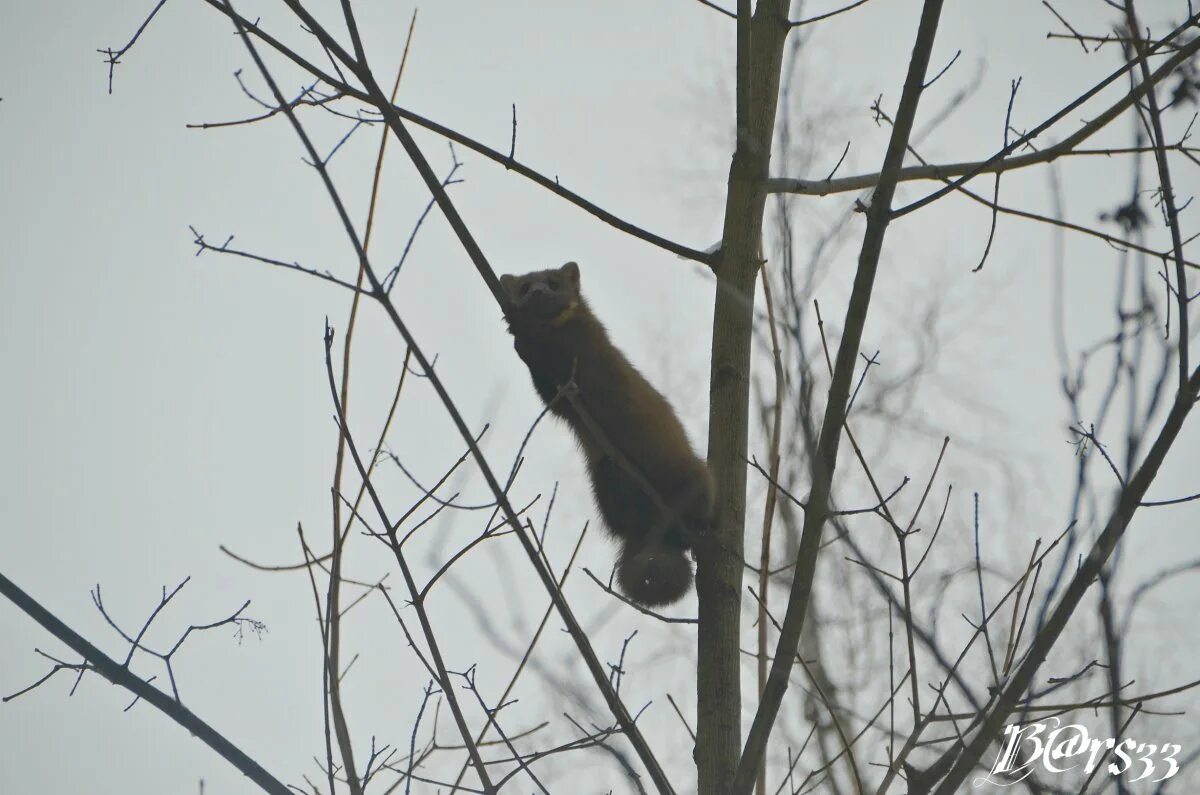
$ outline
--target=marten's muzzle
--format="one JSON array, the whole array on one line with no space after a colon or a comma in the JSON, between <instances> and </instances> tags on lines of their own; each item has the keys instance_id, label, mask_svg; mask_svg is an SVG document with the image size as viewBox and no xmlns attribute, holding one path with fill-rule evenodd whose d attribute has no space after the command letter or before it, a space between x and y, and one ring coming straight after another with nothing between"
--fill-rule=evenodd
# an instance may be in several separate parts
<instances>
[{"instance_id":1,"label":"marten's muzzle","mask_svg":"<svg viewBox=\"0 0 1200 795\"><path fill-rule=\"evenodd\" d=\"M520 305L521 310L531 316L546 321L554 319L570 306L561 293L554 292L545 286L540 284L531 286L526 294L522 297Z\"/></svg>"}]
</instances>

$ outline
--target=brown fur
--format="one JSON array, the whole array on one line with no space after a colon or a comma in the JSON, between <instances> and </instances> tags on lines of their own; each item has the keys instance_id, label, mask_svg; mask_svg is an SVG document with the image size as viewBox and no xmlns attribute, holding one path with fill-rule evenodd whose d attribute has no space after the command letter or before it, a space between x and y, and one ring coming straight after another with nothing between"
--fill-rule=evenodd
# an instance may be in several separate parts
<instances>
[{"instance_id":1,"label":"brown fur","mask_svg":"<svg viewBox=\"0 0 1200 795\"><path fill-rule=\"evenodd\" d=\"M672 407L612 343L580 293L578 266L573 262L556 269L500 278L515 307L508 319L517 352L528 367L539 395L572 429L586 458L595 500L609 530L623 543L616 570L622 590L637 602L657 607L680 599L690 587L693 571L686 552L712 519L712 486L707 467L695 454Z\"/></svg>"}]
</instances>

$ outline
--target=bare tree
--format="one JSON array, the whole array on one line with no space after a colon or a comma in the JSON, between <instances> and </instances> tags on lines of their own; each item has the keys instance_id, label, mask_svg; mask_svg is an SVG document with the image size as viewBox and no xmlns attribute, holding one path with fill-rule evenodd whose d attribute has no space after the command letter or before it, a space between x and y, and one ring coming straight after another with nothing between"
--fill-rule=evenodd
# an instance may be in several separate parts
<instances>
[{"instance_id":1,"label":"bare tree","mask_svg":"<svg viewBox=\"0 0 1200 795\"><path fill-rule=\"evenodd\" d=\"M839 177L848 152L815 134L814 111L802 100L806 35L835 16L850 21L866 0L814 13L782 0L682 3L681 12L727 16L736 45L734 137L719 245L708 249L671 240L587 199L517 159L517 110L505 152L396 104L405 62L390 81L372 68L351 0L334 9L288 0L289 23L268 25L227 0L204 1L235 29L252 67L237 79L260 112L208 128L286 120L328 197L353 259L353 274L252 251L192 228L196 254L246 259L313 277L353 296L343 330L324 324L325 368L337 430L327 550L298 526L299 565L254 567L307 574L321 639L325 746L304 786L283 783L183 705L171 662L191 632L229 625L263 631L241 608L219 622L189 625L165 652L142 641L178 588L164 593L139 632L127 632L94 591L95 606L129 647L123 663L106 656L1 575L0 591L83 659L52 658L49 674L7 697L22 696L62 671L98 673L166 713L269 792L462 791L579 791L568 759L597 755L634 791L725 793L898 791L953 793L976 776L1045 793L1092 787L1131 791L1135 753L1156 773L1159 792L1186 780L1189 757L1125 742L1133 723L1159 713L1154 701L1187 693L1198 681L1147 691L1127 676L1139 604L1161 582L1200 569L1200 561L1178 560L1145 582L1127 574L1128 526L1142 510L1190 503L1200 494L1152 499L1152 487L1200 395L1200 370L1191 354L1190 232L1178 168L1200 164L1189 142L1198 87L1199 16L1192 9L1168 32L1146 30L1132 1L1109 4L1111 32L1075 25L1047 2L1052 37L1082 49L1099 72L1088 91L1025 128L1014 112L1022 81L1013 79L996 150L984 159L942 163L921 153L946 119L960 111L980 82L968 78L933 112L926 107L930 86L960 77L933 59L944 2L922 0L907 66L869 110L888 137L876 170ZM630 693L627 658L636 630L616 648L597 648L596 623L580 617L563 589L589 526L570 532L569 558L555 562L548 538L557 491L529 496L521 477L527 446L547 412L535 418L511 459L488 452L422 339L393 299L415 239L434 208L446 220L502 316L513 316L512 302L452 197L465 152L503 166L639 242L674 254L710 274L713 301L707 459L717 487L715 526L696 543L698 615L662 615L627 600L606 577L584 570L613 611L638 610L663 627L663 656L695 659L694 703L656 687L673 709L643 719L646 703ZM867 322L889 322L876 293L893 220L938 211L957 197L985 207L990 224L967 268L979 272L990 258L1000 215L1054 227L1052 340L1077 457L1068 516L1008 560L988 558L988 529L1008 518L986 494L955 492L952 479L969 467L1021 481L988 438L952 440L922 406L939 349L946 296L927 295L906 314L883 357L905 365L887 368L867 338ZM364 748L341 686L349 668L342 620L366 599L386 604L426 677L409 735ZM1116 250L1111 330L1081 347L1069 340L1066 236L1098 237ZM406 348L386 417L367 435L351 405L355 333L364 306L376 307ZM1024 725L1085 710L1105 710L1109 744L1091 747L1082 782L1055 779L1048 768L1010 765ZM394 138L431 196L399 253L382 256L371 246L385 152ZM458 457L437 469L387 444L402 393L426 389L452 425ZM1130 177L1129 200L1090 224L1066 220L1059 165L1086 156ZM432 593L457 594L496 659L516 662L506 678L457 664L445 650L456 627L430 605ZM380 135L364 225L356 224L330 163L345 142L374 128ZM472 556L510 554L494 571L540 585L539 606L481 601L460 571ZM1047 216L1002 200L1002 177L1039 168L1057 211ZM562 718L512 710L521 680L532 676L571 705ZM347 546L363 534L395 564L384 578L358 579L347 573ZM439 174L412 134L414 125L449 141L449 162ZM160 1L123 47L103 49L110 74L151 29ZM157 688L130 668L135 656L163 662L171 690ZM825 285L840 250L857 244L856 264L843 285ZM458 521L475 528L466 542L428 541L430 528ZM1088 141L1122 121L1133 128L1128 145L1088 148ZM812 221L806 202L853 192L836 213ZM559 666L537 651L560 626L569 640ZM471 477L485 484L487 499L469 502L458 484ZM901 205L896 191L904 182L930 186L920 198ZM323 154L310 128L339 130L337 144ZM304 90L286 96L276 73L303 76ZM754 710L744 709L742 691L755 681ZM690 761L663 748L693 747ZM1100 768L1125 752L1113 775Z\"/></svg>"}]
</instances>

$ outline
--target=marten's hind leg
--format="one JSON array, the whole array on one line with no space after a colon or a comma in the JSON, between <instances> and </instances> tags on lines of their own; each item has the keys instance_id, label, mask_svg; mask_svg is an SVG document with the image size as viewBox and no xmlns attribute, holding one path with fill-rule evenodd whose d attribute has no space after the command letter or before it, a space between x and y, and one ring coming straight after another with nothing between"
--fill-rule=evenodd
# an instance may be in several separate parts
<instances>
[{"instance_id":1,"label":"marten's hind leg","mask_svg":"<svg viewBox=\"0 0 1200 795\"><path fill-rule=\"evenodd\" d=\"M682 526L684 521L681 510L665 501L676 495L662 494L652 496L646 492L644 481L632 475L610 457L602 457L589 462L589 472L597 505L611 533L629 543L636 549L647 543L656 541L660 544L682 550L691 546L689 530Z\"/></svg>"}]
</instances>

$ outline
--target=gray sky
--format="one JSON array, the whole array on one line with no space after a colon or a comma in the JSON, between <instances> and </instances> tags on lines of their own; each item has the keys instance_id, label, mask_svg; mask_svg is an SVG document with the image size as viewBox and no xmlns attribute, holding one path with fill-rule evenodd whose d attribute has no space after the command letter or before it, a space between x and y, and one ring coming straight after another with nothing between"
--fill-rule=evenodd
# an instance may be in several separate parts
<instances>
[{"instance_id":1,"label":"gray sky","mask_svg":"<svg viewBox=\"0 0 1200 795\"><path fill-rule=\"evenodd\" d=\"M319 550L329 547L329 484L336 438L320 343L325 316L341 332L350 294L310 278L212 254L195 259L188 226L260 253L352 276L353 255L320 184L285 121L199 132L184 125L257 114L231 75L238 69L266 96L228 22L197 0L169 2L118 68L110 96L100 48L126 42L151 2L6 3L0 19L0 353L7 388L0 391L1 570L81 633L117 657L126 651L87 597L98 582L113 616L135 630L164 586L193 578L151 636L165 646L186 626L223 617L245 601L270 632L237 644L227 627L189 640L175 669L184 701L285 781L299 783L322 752L319 643L307 577L254 573L219 552L221 543L258 562L298 561L297 522ZM699 249L717 240L729 152L733 23L689 0L591 3L439 3L422 6L399 102L499 149L508 147L513 102L519 115L517 157L623 217ZM881 314L868 325L863 349L889 348L914 298L941 292L951 307L939 369L920 394L921 410L953 438L985 443L1019 473L1017 493L968 453L952 459L958 516L969 516L972 491L995 509L989 551L1005 561L1061 530L1074 463L1065 415L1049 333L1050 233L1031 223L1002 217L986 270L972 275L989 218L978 206L954 197L893 226L877 288ZM586 294L620 346L679 407L694 443L704 449L711 282L691 264L623 235L494 164L460 149L464 180L451 194L497 271L518 272L579 260ZM137 793L253 791L241 775L157 712L90 675L70 700L66 674L0 709L0 791L18 793ZM986 65L971 104L926 140L922 154L939 161L987 156L999 145L1011 78L1023 77L1013 124L1030 128L1114 68L1115 51L1085 56L1074 43L1045 39L1058 25L1039 1L948 3L932 60L940 69L961 48L960 60L923 100L930 113ZM434 212L398 282L396 302L473 427L492 422L484 447L506 469L539 406L493 302L448 228ZM866 110L878 94L894 109L920 4L914 0L875 0L817 29L801 64L806 101L829 116L816 130L829 160L803 176L822 177L851 140L841 175L876 169L888 136ZM373 736L405 744L425 678L381 601L372 599L347 619L348 658L363 652L345 686L360 758ZM690 706L691 636L615 608L580 574L568 587L606 660L635 627L646 656L627 696L664 714L663 690ZM579 459L563 428L547 423L534 437L519 492L528 498L561 480L551 551L560 566L591 509ZM1195 633L1182 632L1199 603L1193 582L1159 591L1131 667L1146 688L1195 679ZM1107 332L1117 254L1101 241L1067 237L1068 335L1075 352ZM408 388L388 445L430 483L461 452L451 425L423 381ZM359 326L352 411L363 439L377 434L404 349L373 307ZM399 147L391 147L373 249L382 263L393 262L428 196ZM1199 554L1196 503L1138 518L1130 571L1144 574ZM0 692L14 692L47 670L34 646L56 655L64 649L8 603L0 604ZM482 595L529 608L511 622L527 629L544 604L512 546L470 561L463 575ZM1062 165L1067 216L1084 224L1127 198L1127 168L1075 159ZM368 51L378 76L394 74L412 5L358 3ZM333 160L334 175L357 220L364 217L379 131L362 129ZM459 670L494 653L449 589L432 606L446 627L445 654ZM1195 492L1200 432L1192 422L1150 494L1159 499ZM428 575L439 552L479 532L479 514L448 517L413 553ZM818 296L837 327L862 224L859 218ZM1049 211L1045 170L1004 178L1007 203ZM281 4L241 2L237 8L312 52ZM370 580L393 570L376 541L355 537L349 573ZM1113 14L1096 0L1063 0L1054 6L1075 23L1104 30ZM605 756L578 757L571 775L624 792ZM880 462L887 475L921 474L937 449L934 445ZM853 200L850 194L796 203L806 225L836 215ZM1159 33L1186 11L1184 2L1142 2L1143 21ZM672 729L658 744L684 777L691 746ZM593 532L582 565L607 573L613 547ZM326 152L343 130L317 111L305 114ZM1046 137L1061 137L1120 94L1108 91ZM417 139L439 173L450 166L445 143L422 132ZM480 665L480 686L502 687L510 665ZM380 479L400 505L414 490L391 470ZM543 658L552 671L569 658L569 646L552 637ZM1196 169L1177 169L1177 193L1196 192ZM1097 144L1127 140L1125 120L1098 137ZM464 502L485 498L480 478L462 484ZM984 407L980 412L955 410L949 389ZM291 94L302 78L282 67L276 75ZM925 194L922 184L902 187L898 202ZM533 677L524 699L540 704ZM694 595L677 612L694 614Z\"/></svg>"}]
</instances>

